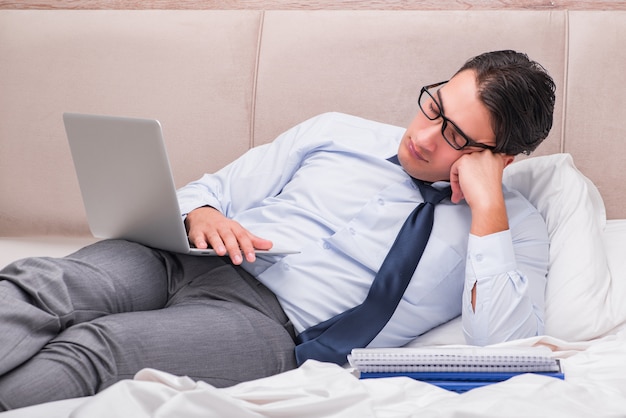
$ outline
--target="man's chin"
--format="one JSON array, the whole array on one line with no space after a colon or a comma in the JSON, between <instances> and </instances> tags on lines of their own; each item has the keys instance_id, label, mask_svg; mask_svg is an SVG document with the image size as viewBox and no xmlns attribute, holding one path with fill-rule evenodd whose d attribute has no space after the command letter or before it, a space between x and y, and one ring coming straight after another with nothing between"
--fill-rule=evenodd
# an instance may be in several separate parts
<instances>
[{"instance_id":1,"label":"man's chin","mask_svg":"<svg viewBox=\"0 0 626 418\"><path fill-rule=\"evenodd\" d=\"M400 150L398 153L398 160L403 169L412 177L419 180L429 183L433 183L439 181L449 181L449 173L446 175L438 175L433 173L429 166L429 162L419 159L413 158L411 154L405 150Z\"/></svg>"}]
</instances>

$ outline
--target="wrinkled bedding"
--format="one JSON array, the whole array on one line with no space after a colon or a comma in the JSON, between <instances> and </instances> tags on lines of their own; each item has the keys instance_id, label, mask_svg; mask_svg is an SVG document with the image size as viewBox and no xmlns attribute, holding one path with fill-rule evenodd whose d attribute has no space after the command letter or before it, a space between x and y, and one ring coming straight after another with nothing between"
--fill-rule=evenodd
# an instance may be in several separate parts
<instances>
[{"instance_id":1,"label":"wrinkled bedding","mask_svg":"<svg viewBox=\"0 0 626 418\"><path fill-rule=\"evenodd\" d=\"M500 383L458 394L424 383L407 378L357 379L352 370L331 364L308 361L298 369L274 376L240 384L229 388L217 389L205 383L151 369L145 369L139 372L134 379L120 382L93 397L43 405L7 412L6 417L58 416L78 418L145 417L173 418L186 417L376 417L380 418L421 417L467 417L538 416L561 417L626 417L626 329L593 341L570 343L552 337L536 337L503 344L510 346L543 344L552 347L555 357L562 359L565 380L529 374L524 374Z\"/></svg>"}]
</instances>

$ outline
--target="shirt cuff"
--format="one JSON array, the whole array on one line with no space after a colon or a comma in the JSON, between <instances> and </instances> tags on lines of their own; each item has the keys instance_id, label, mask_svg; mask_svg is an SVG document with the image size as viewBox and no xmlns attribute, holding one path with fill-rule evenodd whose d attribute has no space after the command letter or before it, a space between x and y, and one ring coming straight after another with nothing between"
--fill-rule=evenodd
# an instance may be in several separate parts
<instances>
[{"instance_id":1,"label":"shirt cuff","mask_svg":"<svg viewBox=\"0 0 626 418\"><path fill-rule=\"evenodd\" d=\"M517 269L517 264L510 230L506 230L500 232L483 236L477 236L470 233L468 244L467 263L471 266L475 279L492 276Z\"/></svg>"}]
</instances>

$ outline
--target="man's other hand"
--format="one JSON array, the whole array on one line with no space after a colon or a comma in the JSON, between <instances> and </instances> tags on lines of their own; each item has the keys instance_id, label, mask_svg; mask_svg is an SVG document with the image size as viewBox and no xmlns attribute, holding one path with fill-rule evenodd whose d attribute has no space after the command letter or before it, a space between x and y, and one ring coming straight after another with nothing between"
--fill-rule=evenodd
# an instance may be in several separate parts
<instances>
[{"instance_id":1,"label":"man's other hand","mask_svg":"<svg viewBox=\"0 0 626 418\"><path fill-rule=\"evenodd\" d=\"M186 217L185 224L190 242L197 248L204 249L211 247L220 257L228 254L233 264L238 265L243 262L243 255L248 262L254 262L256 258L254 249L267 250L273 246L271 241L258 237L246 229L237 222L228 218L213 207L200 207L190 212Z\"/></svg>"}]
</instances>

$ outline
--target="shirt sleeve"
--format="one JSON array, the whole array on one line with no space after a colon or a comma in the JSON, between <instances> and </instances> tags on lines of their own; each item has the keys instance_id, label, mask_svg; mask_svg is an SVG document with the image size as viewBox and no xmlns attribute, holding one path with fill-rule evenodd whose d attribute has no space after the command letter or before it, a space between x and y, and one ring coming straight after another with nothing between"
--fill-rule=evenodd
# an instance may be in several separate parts
<instances>
[{"instance_id":1,"label":"shirt sleeve","mask_svg":"<svg viewBox=\"0 0 626 418\"><path fill-rule=\"evenodd\" d=\"M510 230L481 237L469 234L465 282L463 294L462 319L464 335L468 344L480 346L543 334L544 326L544 303L546 280L549 258L549 242L543 219L536 212L516 226L516 235ZM471 302L471 291L476 284L476 302L474 311Z\"/></svg>"},{"instance_id":2,"label":"shirt sleeve","mask_svg":"<svg viewBox=\"0 0 626 418\"><path fill-rule=\"evenodd\" d=\"M277 195L289 181L300 165L303 157L312 145L311 138L318 138L322 130L332 118L332 114L324 114L308 120L286 131L269 144L261 145L251 149L234 161L215 173L207 174L179 189L177 195L182 216L185 217L191 210L204 206L211 206L231 218L239 211L258 205L263 199Z\"/></svg>"}]
</instances>

